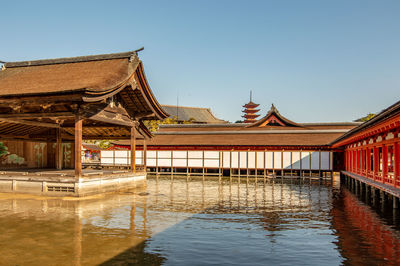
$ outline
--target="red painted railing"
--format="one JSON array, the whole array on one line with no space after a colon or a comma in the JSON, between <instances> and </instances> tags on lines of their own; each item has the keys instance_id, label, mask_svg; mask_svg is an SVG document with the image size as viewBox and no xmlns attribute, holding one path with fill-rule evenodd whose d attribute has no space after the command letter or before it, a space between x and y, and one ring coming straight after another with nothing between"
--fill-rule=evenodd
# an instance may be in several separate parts
<instances>
[{"instance_id":1,"label":"red painted railing","mask_svg":"<svg viewBox=\"0 0 400 266\"><path fill-rule=\"evenodd\" d=\"M396 132L393 138L386 140L386 134L382 136L382 141L376 142L377 138L373 138L372 144L367 140L364 142L359 142L356 144L348 146L345 151L345 170L376 181L396 187L400 187L400 139Z\"/></svg>"}]
</instances>

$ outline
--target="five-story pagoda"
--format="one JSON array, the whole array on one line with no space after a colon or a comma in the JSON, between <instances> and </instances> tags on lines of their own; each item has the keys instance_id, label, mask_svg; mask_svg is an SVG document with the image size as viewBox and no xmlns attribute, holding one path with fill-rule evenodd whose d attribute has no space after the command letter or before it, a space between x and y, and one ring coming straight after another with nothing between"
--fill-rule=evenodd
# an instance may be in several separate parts
<instances>
[{"instance_id":1,"label":"five-story pagoda","mask_svg":"<svg viewBox=\"0 0 400 266\"><path fill-rule=\"evenodd\" d=\"M254 109L256 108L260 105L253 102L252 101L252 92L250 92L250 101L246 104L242 106L246 109L242 110L242 112L245 114L241 117L245 118L244 123L253 123L257 121L257 118L260 116L256 113L260 110L258 109Z\"/></svg>"}]
</instances>

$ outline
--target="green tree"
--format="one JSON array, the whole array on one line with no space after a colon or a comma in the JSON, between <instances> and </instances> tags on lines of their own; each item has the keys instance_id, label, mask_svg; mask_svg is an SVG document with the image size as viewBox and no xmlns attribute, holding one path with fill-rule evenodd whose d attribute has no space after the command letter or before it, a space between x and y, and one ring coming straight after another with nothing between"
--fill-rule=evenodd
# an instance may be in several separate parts
<instances>
[{"instance_id":1,"label":"green tree","mask_svg":"<svg viewBox=\"0 0 400 266\"><path fill-rule=\"evenodd\" d=\"M159 125L168 124L190 124L194 122L196 120L193 118L191 118L188 120L181 122L178 121L176 116L172 116L174 117L169 117L161 121L162 120L149 120L143 121L144 125L152 132L156 132L159 128Z\"/></svg>"},{"instance_id":2,"label":"green tree","mask_svg":"<svg viewBox=\"0 0 400 266\"><path fill-rule=\"evenodd\" d=\"M354 121L357 122L365 122L371 119L377 115L373 113L370 113L368 114L367 115L356 120Z\"/></svg>"}]
</instances>

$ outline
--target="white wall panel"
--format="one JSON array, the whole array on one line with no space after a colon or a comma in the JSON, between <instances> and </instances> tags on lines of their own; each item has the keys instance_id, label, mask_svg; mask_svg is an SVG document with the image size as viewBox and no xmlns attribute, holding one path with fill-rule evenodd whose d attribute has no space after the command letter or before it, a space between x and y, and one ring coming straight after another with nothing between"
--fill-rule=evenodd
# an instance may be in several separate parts
<instances>
[{"instance_id":1,"label":"white wall panel","mask_svg":"<svg viewBox=\"0 0 400 266\"><path fill-rule=\"evenodd\" d=\"M319 151L315 151L311 153L311 169L314 170L319 170Z\"/></svg>"},{"instance_id":2,"label":"white wall panel","mask_svg":"<svg viewBox=\"0 0 400 266\"><path fill-rule=\"evenodd\" d=\"M286 169L291 169L291 152L285 152L287 151L283 152L283 168Z\"/></svg>"},{"instance_id":3,"label":"white wall panel","mask_svg":"<svg viewBox=\"0 0 400 266\"><path fill-rule=\"evenodd\" d=\"M101 164L107 165L108 164L113 164L113 158L105 157L101 157Z\"/></svg>"},{"instance_id":4,"label":"white wall panel","mask_svg":"<svg viewBox=\"0 0 400 266\"><path fill-rule=\"evenodd\" d=\"M147 151L147 158L156 158L156 155L157 151Z\"/></svg>"},{"instance_id":5,"label":"white wall panel","mask_svg":"<svg viewBox=\"0 0 400 266\"><path fill-rule=\"evenodd\" d=\"M142 157L143 155L143 151L135 151L136 158ZM125 157L126 156L130 158L130 153L126 153Z\"/></svg>"},{"instance_id":6,"label":"white wall panel","mask_svg":"<svg viewBox=\"0 0 400 266\"><path fill-rule=\"evenodd\" d=\"M115 153L115 157L127 157L128 153L128 151L122 151L116 150Z\"/></svg>"},{"instance_id":7,"label":"white wall panel","mask_svg":"<svg viewBox=\"0 0 400 266\"><path fill-rule=\"evenodd\" d=\"M230 168L230 152L228 152L224 151L223 154L223 168Z\"/></svg>"},{"instance_id":8,"label":"white wall panel","mask_svg":"<svg viewBox=\"0 0 400 266\"><path fill-rule=\"evenodd\" d=\"M268 169L272 169L273 167L273 152L271 152L267 151L266 154L266 158L265 156L266 162L265 162L266 164L266 168Z\"/></svg>"},{"instance_id":9,"label":"white wall panel","mask_svg":"<svg viewBox=\"0 0 400 266\"><path fill-rule=\"evenodd\" d=\"M304 170L309 170L310 168L310 152L302 152L301 155L302 159L301 160L301 169Z\"/></svg>"},{"instance_id":10,"label":"white wall panel","mask_svg":"<svg viewBox=\"0 0 400 266\"><path fill-rule=\"evenodd\" d=\"M139 165L143 165L144 163L143 159L141 158L136 158L135 161L136 164ZM125 164L127 164L127 160L125 158Z\"/></svg>"},{"instance_id":11,"label":"white wall panel","mask_svg":"<svg viewBox=\"0 0 400 266\"><path fill-rule=\"evenodd\" d=\"M158 151L158 158L164 158L166 159L171 157L171 151Z\"/></svg>"},{"instance_id":12,"label":"white wall panel","mask_svg":"<svg viewBox=\"0 0 400 266\"><path fill-rule=\"evenodd\" d=\"M326 151L322 152L321 153L321 169L326 170L332 170L330 169L329 154L331 152L324 152Z\"/></svg>"},{"instance_id":13,"label":"white wall panel","mask_svg":"<svg viewBox=\"0 0 400 266\"><path fill-rule=\"evenodd\" d=\"M241 151L240 153L239 151L240 157L240 168L242 169L246 169L247 167L247 152L245 151Z\"/></svg>"},{"instance_id":14,"label":"white wall panel","mask_svg":"<svg viewBox=\"0 0 400 266\"><path fill-rule=\"evenodd\" d=\"M219 151L205 151L204 153L204 157L207 159L218 159L219 157Z\"/></svg>"},{"instance_id":15,"label":"white wall panel","mask_svg":"<svg viewBox=\"0 0 400 266\"><path fill-rule=\"evenodd\" d=\"M235 151L233 151L232 154L232 168L233 168L237 169L238 167L238 157L239 153Z\"/></svg>"},{"instance_id":16,"label":"white wall panel","mask_svg":"<svg viewBox=\"0 0 400 266\"><path fill-rule=\"evenodd\" d=\"M186 159L187 155L187 152L185 151L173 151L173 158L176 159L174 158Z\"/></svg>"},{"instance_id":17,"label":"white wall panel","mask_svg":"<svg viewBox=\"0 0 400 266\"><path fill-rule=\"evenodd\" d=\"M201 158L199 159L203 158L203 152L201 151L189 151L189 158L194 158L192 159L197 158Z\"/></svg>"},{"instance_id":18,"label":"white wall panel","mask_svg":"<svg viewBox=\"0 0 400 266\"><path fill-rule=\"evenodd\" d=\"M219 160L217 159L208 159L204 160L205 167L219 168Z\"/></svg>"},{"instance_id":19,"label":"white wall panel","mask_svg":"<svg viewBox=\"0 0 400 266\"><path fill-rule=\"evenodd\" d=\"M282 169L282 152L274 152L274 169Z\"/></svg>"},{"instance_id":20,"label":"white wall panel","mask_svg":"<svg viewBox=\"0 0 400 266\"><path fill-rule=\"evenodd\" d=\"M158 162L158 166L161 167L171 167L171 160L169 159L160 159L159 157Z\"/></svg>"},{"instance_id":21,"label":"white wall panel","mask_svg":"<svg viewBox=\"0 0 400 266\"><path fill-rule=\"evenodd\" d=\"M127 165L131 162L129 160L129 163L126 157L124 158L118 157L120 158L115 158L115 164L120 165Z\"/></svg>"},{"instance_id":22,"label":"white wall panel","mask_svg":"<svg viewBox=\"0 0 400 266\"><path fill-rule=\"evenodd\" d=\"M174 157L173 162L173 167L186 167L187 165L187 160L185 159L175 159Z\"/></svg>"},{"instance_id":23,"label":"white wall panel","mask_svg":"<svg viewBox=\"0 0 400 266\"><path fill-rule=\"evenodd\" d=\"M103 151L102 149L101 153L101 157L113 157L114 151Z\"/></svg>"},{"instance_id":24,"label":"white wall panel","mask_svg":"<svg viewBox=\"0 0 400 266\"><path fill-rule=\"evenodd\" d=\"M248 154L248 168L253 169L257 168L256 167L256 157L255 159L256 155L255 157L256 153L255 152L249 151Z\"/></svg>"},{"instance_id":25,"label":"white wall panel","mask_svg":"<svg viewBox=\"0 0 400 266\"><path fill-rule=\"evenodd\" d=\"M189 159L188 162L189 167L203 167L203 160L201 159Z\"/></svg>"},{"instance_id":26,"label":"white wall panel","mask_svg":"<svg viewBox=\"0 0 400 266\"><path fill-rule=\"evenodd\" d=\"M264 156L264 152L256 152L257 155L256 166L257 169L264 169L264 163L265 159Z\"/></svg>"},{"instance_id":27,"label":"white wall panel","mask_svg":"<svg viewBox=\"0 0 400 266\"><path fill-rule=\"evenodd\" d=\"M298 151L293 151L292 154L292 168L297 170L300 169L300 152Z\"/></svg>"},{"instance_id":28,"label":"white wall panel","mask_svg":"<svg viewBox=\"0 0 400 266\"><path fill-rule=\"evenodd\" d=\"M150 167L156 167L156 159L147 159L147 166Z\"/></svg>"}]
</instances>

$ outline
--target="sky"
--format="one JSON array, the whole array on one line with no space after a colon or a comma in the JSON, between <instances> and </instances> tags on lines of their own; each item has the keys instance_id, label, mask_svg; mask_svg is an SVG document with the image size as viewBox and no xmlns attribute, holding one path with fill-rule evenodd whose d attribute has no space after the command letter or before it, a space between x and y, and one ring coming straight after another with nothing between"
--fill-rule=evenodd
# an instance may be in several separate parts
<instances>
[{"instance_id":1,"label":"sky","mask_svg":"<svg viewBox=\"0 0 400 266\"><path fill-rule=\"evenodd\" d=\"M0 60L5 62L65 57L130 51L142 47L146 48L138 54L143 63L148 81L159 103L185 106L208 107L219 118L234 122L241 119L243 105L249 101L249 91L253 91L253 102L260 104L260 117L264 116L273 102L283 116L296 122L328 122L351 121L370 113L375 113L400 100L400 1L339 0L323 1L294 0L258 1L191 0L145 1L0 1L1 30L0 35Z\"/></svg>"}]
</instances>

